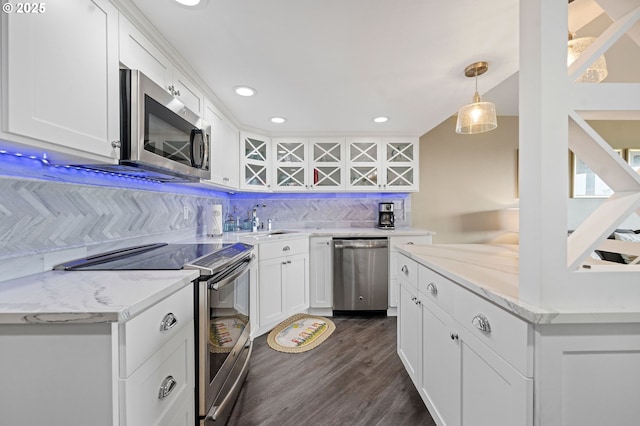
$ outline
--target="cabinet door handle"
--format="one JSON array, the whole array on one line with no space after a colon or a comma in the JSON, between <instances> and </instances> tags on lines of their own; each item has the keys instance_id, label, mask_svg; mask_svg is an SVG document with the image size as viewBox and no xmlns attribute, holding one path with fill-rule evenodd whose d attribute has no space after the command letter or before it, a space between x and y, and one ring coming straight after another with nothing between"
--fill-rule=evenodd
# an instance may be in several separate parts
<instances>
[{"instance_id":1,"label":"cabinet door handle","mask_svg":"<svg viewBox=\"0 0 640 426\"><path fill-rule=\"evenodd\" d=\"M401 269L402 272L406 274L408 274L408 267L405 265L403 265Z\"/></svg>"},{"instance_id":2,"label":"cabinet door handle","mask_svg":"<svg viewBox=\"0 0 640 426\"><path fill-rule=\"evenodd\" d=\"M111 142L111 144L112 148L116 149L121 148L121 141L117 140L115 140Z\"/></svg>"},{"instance_id":3,"label":"cabinet door handle","mask_svg":"<svg viewBox=\"0 0 640 426\"><path fill-rule=\"evenodd\" d=\"M409 245L414 245L414 242L410 241L405 244Z\"/></svg>"},{"instance_id":4,"label":"cabinet door handle","mask_svg":"<svg viewBox=\"0 0 640 426\"><path fill-rule=\"evenodd\" d=\"M416 297L412 297L411 300L412 301L414 302L418 299Z\"/></svg>"},{"instance_id":5,"label":"cabinet door handle","mask_svg":"<svg viewBox=\"0 0 640 426\"><path fill-rule=\"evenodd\" d=\"M491 327L488 318L482 314L478 314L472 318L472 324L476 326L478 329L484 333L489 334L491 331Z\"/></svg>"},{"instance_id":6,"label":"cabinet door handle","mask_svg":"<svg viewBox=\"0 0 640 426\"><path fill-rule=\"evenodd\" d=\"M158 399L163 399L167 397L173 391L177 384L177 382L174 378L173 376L167 376L163 381L160 387L158 395Z\"/></svg>"},{"instance_id":7,"label":"cabinet door handle","mask_svg":"<svg viewBox=\"0 0 640 426\"><path fill-rule=\"evenodd\" d=\"M290 247L288 246L284 246L282 249L282 251L290 251Z\"/></svg>"},{"instance_id":8,"label":"cabinet door handle","mask_svg":"<svg viewBox=\"0 0 640 426\"><path fill-rule=\"evenodd\" d=\"M288 263L286 261L282 261L281 264L285 265Z\"/></svg>"},{"instance_id":9,"label":"cabinet door handle","mask_svg":"<svg viewBox=\"0 0 640 426\"><path fill-rule=\"evenodd\" d=\"M416 298L415 304L417 305L421 305L421 301L417 299Z\"/></svg>"},{"instance_id":10,"label":"cabinet door handle","mask_svg":"<svg viewBox=\"0 0 640 426\"><path fill-rule=\"evenodd\" d=\"M436 286L435 283L432 282L427 285L427 290L432 294L435 296L436 296L438 291Z\"/></svg>"},{"instance_id":11,"label":"cabinet door handle","mask_svg":"<svg viewBox=\"0 0 640 426\"><path fill-rule=\"evenodd\" d=\"M172 328L179 322L173 313L167 313L162 320L160 326L160 331L167 331Z\"/></svg>"},{"instance_id":12,"label":"cabinet door handle","mask_svg":"<svg viewBox=\"0 0 640 426\"><path fill-rule=\"evenodd\" d=\"M457 333L453 332L450 333L450 338L455 341L459 339L459 335Z\"/></svg>"}]
</instances>

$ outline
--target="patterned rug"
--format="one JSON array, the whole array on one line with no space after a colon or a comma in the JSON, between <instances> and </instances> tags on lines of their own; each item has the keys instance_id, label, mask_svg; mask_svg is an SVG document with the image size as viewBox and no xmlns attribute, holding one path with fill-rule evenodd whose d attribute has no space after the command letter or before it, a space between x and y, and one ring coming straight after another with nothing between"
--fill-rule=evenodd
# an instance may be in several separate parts
<instances>
[{"instance_id":1,"label":"patterned rug","mask_svg":"<svg viewBox=\"0 0 640 426\"><path fill-rule=\"evenodd\" d=\"M335 329L334 323L326 318L302 313L291 316L272 329L267 338L267 342L270 347L277 351L289 353L301 353L312 349L318 346L330 336Z\"/></svg>"}]
</instances>

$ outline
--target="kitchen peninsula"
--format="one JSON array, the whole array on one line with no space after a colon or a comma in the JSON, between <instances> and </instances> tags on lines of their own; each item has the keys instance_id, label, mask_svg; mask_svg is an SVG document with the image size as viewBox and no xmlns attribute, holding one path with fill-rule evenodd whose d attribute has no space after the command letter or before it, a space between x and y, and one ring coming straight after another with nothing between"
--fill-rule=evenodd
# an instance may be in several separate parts
<instances>
[{"instance_id":1,"label":"kitchen peninsula","mask_svg":"<svg viewBox=\"0 0 640 426\"><path fill-rule=\"evenodd\" d=\"M531 425L536 417L539 424L634 424L638 414L634 401L640 390L640 377L637 366L640 361L640 312L631 310L573 309L552 309L530 305L519 300L518 245L436 244L425 246L406 245L399 247L398 272L400 279L398 353L433 416L442 423L459 424L472 417L476 425Z\"/></svg>"}]
</instances>

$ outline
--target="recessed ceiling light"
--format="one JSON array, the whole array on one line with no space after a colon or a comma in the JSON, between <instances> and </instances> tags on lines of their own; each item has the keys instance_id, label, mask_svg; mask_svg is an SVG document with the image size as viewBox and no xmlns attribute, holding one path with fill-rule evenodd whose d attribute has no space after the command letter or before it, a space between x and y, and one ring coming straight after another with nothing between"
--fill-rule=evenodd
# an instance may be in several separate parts
<instances>
[{"instance_id":1,"label":"recessed ceiling light","mask_svg":"<svg viewBox=\"0 0 640 426\"><path fill-rule=\"evenodd\" d=\"M273 123L277 124L281 124L287 121L286 120L284 117L273 117L269 120Z\"/></svg>"},{"instance_id":2,"label":"recessed ceiling light","mask_svg":"<svg viewBox=\"0 0 640 426\"><path fill-rule=\"evenodd\" d=\"M250 87L246 86L235 86L234 89L235 93L241 96L247 97L254 96L257 92L256 90Z\"/></svg>"},{"instance_id":3,"label":"recessed ceiling light","mask_svg":"<svg viewBox=\"0 0 640 426\"><path fill-rule=\"evenodd\" d=\"M388 121L388 117L382 116L372 119L376 123L384 123Z\"/></svg>"},{"instance_id":4,"label":"recessed ceiling light","mask_svg":"<svg viewBox=\"0 0 640 426\"><path fill-rule=\"evenodd\" d=\"M178 6L185 8L194 10L197 9L202 9L206 7L208 3L209 0L168 0L173 3L177 3Z\"/></svg>"}]
</instances>

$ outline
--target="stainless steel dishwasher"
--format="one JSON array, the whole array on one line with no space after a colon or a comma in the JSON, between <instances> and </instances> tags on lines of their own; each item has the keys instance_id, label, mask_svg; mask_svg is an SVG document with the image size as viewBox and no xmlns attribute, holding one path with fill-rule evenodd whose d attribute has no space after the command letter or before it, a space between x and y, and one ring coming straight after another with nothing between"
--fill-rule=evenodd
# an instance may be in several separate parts
<instances>
[{"instance_id":1,"label":"stainless steel dishwasher","mask_svg":"<svg viewBox=\"0 0 640 426\"><path fill-rule=\"evenodd\" d=\"M334 263L333 284L333 311L386 311L388 307L388 243L387 238L359 238L339 238L333 239L333 259Z\"/></svg>"}]
</instances>

